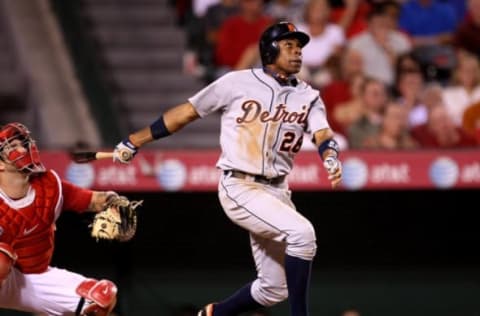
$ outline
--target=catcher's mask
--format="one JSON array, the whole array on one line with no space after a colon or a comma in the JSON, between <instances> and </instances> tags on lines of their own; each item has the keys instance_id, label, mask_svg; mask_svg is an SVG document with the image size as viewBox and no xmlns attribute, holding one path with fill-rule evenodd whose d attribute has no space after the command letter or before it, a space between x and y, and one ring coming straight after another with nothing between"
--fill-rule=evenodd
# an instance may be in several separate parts
<instances>
[{"instance_id":1,"label":"catcher's mask","mask_svg":"<svg viewBox=\"0 0 480 316\"><path fill-rule=\"evenodd\" d=\"M287 22L279 22L267 28L263 33L260 39L259 46L262 63L263 67L264 66L275 63L275 61L279 53L279 47L277 42L283 39L292 38L298 39L300 43L301 47L303 47L308 43L310 39L308 35L304 32L298 31L294 24Z\"/></svg>"},{"instance_id":2,"label":"catcher's mask","mask_svg":"<svg viewBox=\"0 0 480 316\"><path fill-rule=\"evenodd\" d=\"M39 152L35 142L30 135L30 131L22 124L17 122L4 125L0 130L0 159L5 162L11 164L19 171L28 174L45 172L45 167L41 162Z\"/></svg>"}]
</instances>

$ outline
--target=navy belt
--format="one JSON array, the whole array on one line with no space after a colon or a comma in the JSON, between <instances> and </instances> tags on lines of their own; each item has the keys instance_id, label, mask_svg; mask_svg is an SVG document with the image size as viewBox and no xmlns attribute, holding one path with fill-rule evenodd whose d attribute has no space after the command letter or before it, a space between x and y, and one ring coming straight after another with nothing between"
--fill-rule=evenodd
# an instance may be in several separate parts
<instances>
[{"instance_id":1,"label":"navy belt","mask_svg":"<svg viewBox=\"0 0 480 316\"><path fill-rule=\"evenodd\" d=\"M246 180L250 180L256 182L264 184L277 185L285 181L285 176L280 176L272 178L265 177L265 176L249 174L238 170L225 170L224 173L226 175L230 175L233 177Z\"/></svg>"}]
</instances>

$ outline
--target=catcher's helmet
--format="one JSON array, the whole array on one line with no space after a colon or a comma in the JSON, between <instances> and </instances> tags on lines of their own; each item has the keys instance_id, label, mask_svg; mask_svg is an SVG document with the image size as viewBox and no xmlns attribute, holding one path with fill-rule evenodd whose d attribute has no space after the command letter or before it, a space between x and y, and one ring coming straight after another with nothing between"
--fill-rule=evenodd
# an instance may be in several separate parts
<instances>
[{"instance_id":1,"label":"catcher's helmet","mask_svg":"<svg viewBox=\"0 0 480 316\"><path fill-rule=\"evenodd\" d=\"M260 54L263 66L274 63L279 52L277 41L288 38L295 38L299 40L302 48L308 43L310 39L308 35L304 32L298 31L294 24L287 22L279 22L267 28L263 33L260 39L259 46L260 50Z\"/></svg>"},{"instance_id":2,"label":"catcher's helmet","mask_svg":"<svg viewBox=\"0 0 480 316\"><path fill-rule=\"evenodd\" d=\"M44 172L45 168L41 162L38 149L29 131L26 126L20 123L15 122L4 125L0 129L0 160L14 165L17 170L30 174L31 173L37 173Z\"/></svg>"}]
</instances>

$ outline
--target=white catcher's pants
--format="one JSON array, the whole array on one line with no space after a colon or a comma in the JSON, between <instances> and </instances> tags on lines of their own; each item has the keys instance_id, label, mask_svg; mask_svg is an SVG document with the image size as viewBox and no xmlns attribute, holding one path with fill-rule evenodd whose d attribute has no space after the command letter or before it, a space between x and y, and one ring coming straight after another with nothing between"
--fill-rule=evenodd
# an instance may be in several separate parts
<instances>
[{"instance_id":1,"label":"white catcher's pants","mask_svg":"<svg viewBox=\"0 0 480 316\"><path fill-rule=\"evenodd\" d=\"M75 311L79 302L80 298L75 292L76 287L87 278L82 275L65 270L52 267L49 267L46 272L38 274L24 274L14 268L8 276L0 289L0 308L5 308L37 313L39 315L75 315Z\"/></svg>"},{"instance_id":2,"label":"white catcher's pants","mask_svg":"<svg viewBox=\"0 0 480 316\"><path fill-rule=\"evenodd\" d=\"M257 279L253 282L251 293L254 299L264 306L271 306L286 299L288 295L284 265L285 254L307 260L312 260L316 252L316 240L314 228L310 222L297 211L291 200L291 194L286 183L275 186L263 184L233 177L229 174L222 176L219 183L219 196L220 202L226 214L233 222L249 231L252 251L257 271Z\"/></svg>"}]
</instances>

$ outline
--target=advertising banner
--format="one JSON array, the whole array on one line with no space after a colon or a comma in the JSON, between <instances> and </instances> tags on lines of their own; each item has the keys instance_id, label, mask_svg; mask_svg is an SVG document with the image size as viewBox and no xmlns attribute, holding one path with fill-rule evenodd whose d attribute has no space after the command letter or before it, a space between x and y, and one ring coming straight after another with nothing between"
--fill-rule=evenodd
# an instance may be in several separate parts
<instances>
[{"instance_id":1,"label":"advertising banner","mask_svg":"<svg viewBox=\"0 0 480 316\"><path fill-rule=\"evenodd\" d=\"M120 191L216 191L220 172L215 166L220 152L216 150L180 151L142 150L130 164L113 163L110 159L99 160L84 164L73 163L66 151L45 151L41 153L45 165L55 170L63 178L79 186L101 190L108 189ZM445 189L480 188L480 150L438 151L349 151L340 153L344 171L343 180L340 190L384 190L407 189ZM303 151L298 154L295 160L295 166L288 178L290 189L309 191L330 189L330 184L317 152Z\"/></svg>"}]
</instances>

